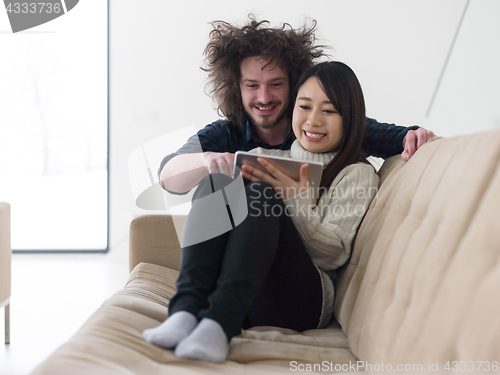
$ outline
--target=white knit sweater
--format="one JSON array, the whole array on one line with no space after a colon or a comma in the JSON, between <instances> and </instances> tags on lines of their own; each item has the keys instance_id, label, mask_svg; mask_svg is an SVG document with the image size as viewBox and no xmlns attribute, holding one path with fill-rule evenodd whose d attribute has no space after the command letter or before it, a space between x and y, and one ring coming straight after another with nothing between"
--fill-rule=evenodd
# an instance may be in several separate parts
<instances>
[{"instance_id":1,"label":"white knit sweater","mask_svg":"<svg viewBox=\"0 0 500 375\"><path fill-rule=\"evenodd\" d=\"M322 279L323 289L323 313L319 328L324 327L331 319L333 312L333 300L334 294L332 278L335 270L345 264L351 253L351 245L359 225L378 189L379 178L374 169L370 164L360 162L344 168L336 177L328 190L323 193L317 205L312 199L310 190L284 201L295 225L312 260L319 270ZM289 150L273 150L257 148L250 151L254 153L287 157L300 160L321 162L325 166L335 157L335 153L313 153L305 150L296 139Z\"/></svg>"}]
</instances>

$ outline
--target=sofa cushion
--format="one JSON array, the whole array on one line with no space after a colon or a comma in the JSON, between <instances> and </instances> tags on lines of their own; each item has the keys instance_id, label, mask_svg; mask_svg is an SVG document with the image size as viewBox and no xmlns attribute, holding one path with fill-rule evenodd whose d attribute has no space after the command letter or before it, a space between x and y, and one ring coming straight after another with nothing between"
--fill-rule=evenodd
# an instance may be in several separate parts
<instances>
[{"instance_id":1,"label":"sofa cushion","mask_svg":"<svg viewBox=\"0 0 500 375\"><path fill-rule=\"evenodd\" d=\"M358 233L351 260L337 286L335 314L347 334L350 348L357 357L376 363L424 363L440 361L443 365L448 361L492 361L500 359L500 300L497 295L500 288L500 232L498 222L500 203L500 130L486 133L443 139L437 139L424 145L407 163L397 162L385 180L364 219Z\"/></svg>"},{"instance_id":2,"label":"sofa cushion","mask_svg":"<svg viewBox=\"0 0 500 375\"><path fill-rule=\"evenodd\" d=\"M141 374L192 374L196 373L217 374L233 374L240 373L251 374L290 373L290 369L299 368L300 365L341 364L350 365L357 361L347 346L347 338L338 326L322 330L313 330L300 333L290 330L271 327L258 327L245 331L231 341L229 358L223 365L209 364L197 361L178 360L171 351L159 348L144 341L141 334L144 329L154 327L168 317L168 302L175 292L175 282L179 272L163 266L141 263L134 268L125 287L105 302L89 319L73 337L35 370L32 374L100 374Z\"/></svg>"}]
</instances>

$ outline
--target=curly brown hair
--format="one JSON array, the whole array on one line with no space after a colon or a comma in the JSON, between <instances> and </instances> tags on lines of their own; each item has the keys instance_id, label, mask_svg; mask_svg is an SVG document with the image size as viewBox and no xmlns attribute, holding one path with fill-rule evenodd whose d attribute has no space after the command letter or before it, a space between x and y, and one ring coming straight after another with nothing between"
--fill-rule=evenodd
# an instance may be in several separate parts
<instances>
[{"instance_id":1,"label":"curly brown hair","mask_svg":"<svg viewBox=\"0 0 500 375\"><path fill-rule=\"evenodd\" d=\"M270 61L264 67L276 63L287 72L290 86L290 98L292 98L295 85L302 73L314 64L315 60L325 55L324 50L325 46L321 45L315 46L315 35L316 23L314 19L309 27L306 21L301 29L294 29L290 24L285 23L279 28L268 27L269 21L265 20L258 22L249 14L250 22L242 27L236 27L225 21L215 21L211 23L213 30L209 33L210 40L204 51L205 56L205 67L201 68L208 73L208 79L207 88L210 88L209 93L218 106L218 113L224 115L234 124L240 125L245 115L240 88L240 62L249 56L260 56L264 59ZM290 105L288 114L290 116L294 105Z\"/></svg>"}]
</instances>

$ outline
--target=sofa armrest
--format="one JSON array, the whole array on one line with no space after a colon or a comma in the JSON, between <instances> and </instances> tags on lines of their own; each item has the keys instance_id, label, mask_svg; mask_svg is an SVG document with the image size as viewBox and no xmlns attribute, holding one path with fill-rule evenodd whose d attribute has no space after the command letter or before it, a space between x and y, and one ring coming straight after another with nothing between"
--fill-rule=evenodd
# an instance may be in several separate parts
<instances>
[{"instance_id":1,"label":"sofa armrest","mask_svg":"<svg viewBox=\"0 0 500 375\"><path fill-rule=\"evenodd\" d=\"M8 300L11 295L11 231L10 206L8 203L0 202L0 307L2 307L4 302L8 301Z\"/></svg>"},{"instance_id":2,"label":"sofa armrest","mask_svg":"<svg viewBox=\"0 0 500 375\"><path fill-rule=\"evenodd\" d=\"M129 254L129 267L130 271L138 264L142 262L160 265L178 270L180 265L180 246L176 230L176 228L182 230L183 224L185 220L185 216L157 215L143 215L136 218L131 222L130 229ZM174 219L176 224L174 226Z\"/></svg>"}]
</instances>

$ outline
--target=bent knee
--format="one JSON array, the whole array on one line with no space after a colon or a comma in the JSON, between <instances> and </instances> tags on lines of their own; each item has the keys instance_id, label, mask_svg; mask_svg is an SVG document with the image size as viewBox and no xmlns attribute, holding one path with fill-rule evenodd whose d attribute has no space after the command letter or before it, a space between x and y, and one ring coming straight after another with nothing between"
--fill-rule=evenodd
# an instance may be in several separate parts
<instances>
[{"instance_id":1,"label":"bent knee","mask_svg":"<svg viewBox=\"0 0 500 375\"><path fill-rule=\"evenodd\" d=\"M201 180L197 189L193 196L193 200L202 198L207 196L215 192L224 188L234 181L226 175L217 172L217 173L210 174L206 176Z\"/></svg>"},{"instance_id":2,"label":"bent knee","mask_svg":"<svg viewBox=\"0 0 500 375\"><path fill-rule=\"evenodd\" d=\"M274 199L277 194L275 189L269 183L262 181L255 181L257 182L252 182L248 184L245 188L247 193L247 196L251 199L262 199L260 198L269 199Z\"/></svg>"}]
</instances>

